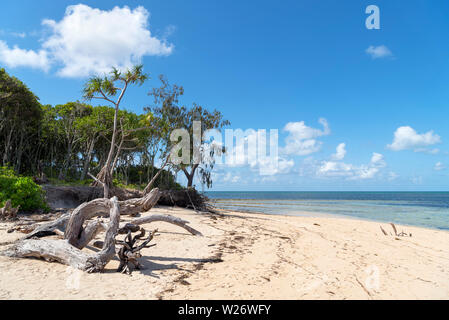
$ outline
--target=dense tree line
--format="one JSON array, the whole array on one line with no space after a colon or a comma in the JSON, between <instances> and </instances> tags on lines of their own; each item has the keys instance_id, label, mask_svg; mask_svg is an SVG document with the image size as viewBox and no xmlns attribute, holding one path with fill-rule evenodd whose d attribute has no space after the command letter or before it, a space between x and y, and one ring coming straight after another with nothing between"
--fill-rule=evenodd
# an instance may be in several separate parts
<instances>
[{"instance_id":1,"label":"dense tree line","mask_svg":"<svg viewBox=\"0 0 449 320\"><path fill-rule=\"evenodd\" d=\"M220 128L229 124L218 110L211 112L196 104L191 108L179 105L179 99L184 91L182 87L170 85L166 79L161 76L161 87L152 89L149 94L154 100L153 106L144 108L142 114L120 109L120 102L130 85L142 85L148 77L142 73L142 66L137 66L123 74L114 68L108 77L94 77L87 81L84 90L84 101L89 102L101 98L106 105L95 106L79 101L69 102L54 106L41 104L38 97L20 80L7 74L4 69L0 69L0 164L14 168L17 173L69 181L87 179L89 174L93 174L103 181L116 179L125 183L145 184L159 173L155 185L175 186L175 177L178 172L184 172L190 187L193 183L193 177L197 174L203 183L209 187L212 183L210 173L213 167L213 161L191 164L174 165L167 161L173 142L169 141L172 129L185 128L192 133L192 123L196 120L202 121L203 129ZM166 170L160 172L155 165L161 161Z\"/></svg>"}]
</instances>

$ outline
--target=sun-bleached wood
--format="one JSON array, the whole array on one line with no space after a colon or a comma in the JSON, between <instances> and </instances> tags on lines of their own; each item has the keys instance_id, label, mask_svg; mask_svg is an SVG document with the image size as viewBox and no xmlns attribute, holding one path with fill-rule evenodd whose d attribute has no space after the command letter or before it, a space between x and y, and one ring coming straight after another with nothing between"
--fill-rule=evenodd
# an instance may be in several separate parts
<instances>
[{"instance_id":1,"label":"sun-bleached wood","mask_svg":"<svg viewBox=\"0 0 449 320\"><path fill-rule=\"evenodd\" d=\"M72 245L66 239L62 240L37 239L27 239L20 241L2 253L5 256L20 258L32 257L41 258L50 261L56 261L87 272L101 272L109 261L115 256L115 237L117 237L120 220L120 207L116 197L110 200L106 199L102 199L104 204L110 208L109 219L102 249L98 253L90 254L84 252Z\"/></svg>"}]
</instances>

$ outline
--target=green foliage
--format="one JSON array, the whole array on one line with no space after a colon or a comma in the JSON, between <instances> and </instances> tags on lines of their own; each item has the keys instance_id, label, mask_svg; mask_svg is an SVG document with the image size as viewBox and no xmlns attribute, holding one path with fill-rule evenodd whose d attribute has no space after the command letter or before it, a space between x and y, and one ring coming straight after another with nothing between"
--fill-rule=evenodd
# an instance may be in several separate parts
<instances>
[{"instance_id":1,"label":"green foliage","mask_svg":"<svg viewBox=\"0 0 449 320\"><path fill-rule=\"evenodd\" d=\"M133 166L126 167L118 166L117 171L116 177L114 180L114 185L119 187L131 189L143 190L146 186L148 182L159 170L159 168L150 166L138 165L131 165ZM153 186L163 190L170 189L182 189L182 186L176 182L176 178L171 172L167 170L163 170L159 176L154 183Z\"/></svg>"},{"instance_id":2,"label":"green foliage","mask_svg":"<svg viewBox=\"0 0 449 320\"><path fill-rule=\"evenodd\" d=\"M190 163L177 165L175 169L182 170L185 174L188 181L187 187L192 187L194 176L198 175L202 184L207 186L208 188L212 187L212 173L215 163L215 156L223 154L227 150L212 145L210 141L202 140L201 144L203 147L200 161L194 158L193 145L193 127L195 121L201 121L201 130L203 133L207 130L215 129L219 131L224 127L230 125L230 121L223 119L222 113L217 110L210 111L196 103L190 108L178 105L179 99L184 93L184 88L176 85L170 85L166 78L160 76L161 87L150 91L149 95L153 96L156 105L152 110L156 116L160 118L167 127L160 130L162 142L165 146L165 151L170 150L175 143L171 140L170 134L174 129L183 128L187 130L190 134Z\"/></svg>"},{"instance_id":3,"label":"green foliage","mask_svg":"<svg viewBox=\"0 0 449 320\"><path fill-rule=\"evenodd\" d=\"M2 179L18 179L18 177L7 177L15 172L20 175L35 176L49 179L51 184L65 184L76 185L89 183L88 173L97 174L106 164L110 165L112 176L118 179L119 185L145 186L157 172L156 163L164 163L173 146L170 135L174 129L185 128L192 134L193 121L201 120L203 130L214 128L219 130L229 124L218 110L210 111L196 104L189 108L180 104L184 91L183 86L171 85L162 75L160 88L153 88L148 94L154 98L154 105L144 108L143 114L120 109L120 103L127 88L133 85L141 86L148 78L140 64L126 71L113 70L104 77L93 77L84 84L83 99L88 100L108 102L109 106L90 105L76 101L55 105L41 105L38 99L26 85L0 68L0 166L10 165L14 172L7 173L3 168ZM194 177L200 178L202 183L210 187L212 182L211 177L214 162L201 160L200 165L193 163L193 152L191 152L191 163L177 166L169 163L154 185L164 188L179 188L173 173L182 171L187 177L190 186ZM221 150L204 150L201 158L213 159L214 151L217 155ZM30 193L34 192L26 188L27 182L23 180L17 186ZM3 195L7 192L2 187L0 191Z\"/></svg>"},{"instance_id":4,"label":"green foliage","mask_svg":"<svg viewBox=\"0 0 449 320\"><path fill-rule=\"evenodd\" d=\"M10 199L13 207L17 207L20 206L21 210L29 211L39 209L43 209L47 212L48 208L45 202L43 191L40 186L35 183L30 177L20 177L15 174L13 170L6 167L0 167L0 207L3 207L6 201Z\"/></svg>"},{"instance_id":5,"label":"green foliage","mask_svg":"<svg viewBox=\"0 0 449 320\"><path fill-rule=\"evenodd\" d=\"M104 99L116 105L117 103L110 99L119 93L124 88L119 88L114 84L117 82L123 83L125 88L130 84L134 84L141 85L149 78L148 75L143 73L143 65L138 65L133 67L133 68L122 73L122 72L115 68L110 72L110 76L103 77L95 76L89 79L85 84L83 90L83 97L88 100L97 99Z\"/></svg>"}]
</instances>

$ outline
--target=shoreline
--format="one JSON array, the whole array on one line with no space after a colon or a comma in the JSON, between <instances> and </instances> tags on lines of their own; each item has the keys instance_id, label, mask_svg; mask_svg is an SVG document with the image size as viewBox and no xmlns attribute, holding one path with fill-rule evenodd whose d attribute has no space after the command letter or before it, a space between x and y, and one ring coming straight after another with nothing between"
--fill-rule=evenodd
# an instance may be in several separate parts
<instances>
[{"instance_id":1,"label":"shoreline","mask_svg":"<svg viewBox=\"0 0 449 320\"><path fill-rule=\"evenodd\" d=\"M442 299L449 299L449 234L445 231L397 225L399 231L412 232L412 237L383 236L379 224L390 233L392 228L386 223L331 217L309 217L233 212L214 214L199 214L192 210L160 207L143 214L170 214L190 221L190 225L203 233L204 237L196 237L175 226L157 222L146 226L147 231L158 228L159 232L155 239L156 246L142 251L142 262L146 270L136 271L130 276L114 272L119 262L115 259L108 264L104 273L96 274L86 274L57 263L51 263L34 259L11 259L0 256L0 299L222 299ZM4 243L19 238L22 234L6 234L7 223L0 223L0 250L5 248ZM95 250L89 246L86 251Z\"/></svg>"},{"instance_id":2,"label":"shoreline","mask_svg":"<svg viewBox=\"0 0 449 320\"><path fill-rule=\"evenodd\" d=\"M251 215L251 214L260 215L276 216L287 217L293 217L328 218L343 219L369 222L383 224L388 224L393 223L398 226L417 228L445 232L449 233L449 229L439 228L435 228L417 225L409 224L399 223L388 221L383 221L369 218L355 217L347 215L336 214L321 212L303 211L299 211L296 213L289 214L283 213L268 213L252 211L234 210L223 209L219 208L215 208L217 211L222 210L228 213L241 213Z\"/></svg>"}]
</instances>

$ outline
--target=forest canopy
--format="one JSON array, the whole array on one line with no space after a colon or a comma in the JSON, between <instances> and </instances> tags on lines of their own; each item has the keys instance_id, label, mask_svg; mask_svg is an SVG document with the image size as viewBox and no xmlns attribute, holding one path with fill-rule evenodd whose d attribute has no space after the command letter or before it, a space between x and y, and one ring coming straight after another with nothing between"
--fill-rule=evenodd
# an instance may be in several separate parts
<instances>
[{"instance_id":1,"label":"forest canopy","mask_svg":"<svg viewBox=\"0 0 449 320\"><path fill-rule=\"evenodd\" d=\"M192 119L203 120L205 129L222 127L229 124L218 110L210 111L196 104L191 108L179 105L179 97L185 92L181 86L171 86L165 78L161 76L161 87L150 89L148 94L153 101L140 114L120 108L119 103L126 90L121 91L113 84L122 81L125 86L136 84L141 85L148 79L142 72L142 66L137 66L123 74L114 68L108 78L95 77L86 82L84 89L84 101L65 102L54 106L41 103L39 99L23 82L7 73L4 69L0 69L0 165L14 170L17 174L44 178L52 181L87 182L90 175L97 175L108 162L114 185L135 185L139 187L145 186L152 178L156 178L153 185L163 188L181 188L176 182L178 172L185 173L189 186L193 185L193 176L197 174L200 181L210 187L212 182L210 173L213 167L208 164L192 166L189 170L186 165L176 166L167 161L172 144L169 139L170 131L181 125L191 131ZM105 94L109 99L103 99L104 105L95 106L85 103L95 100L95 94ZM156 177L158 165L166 168Z\"/></svg>"}]
</instances>

